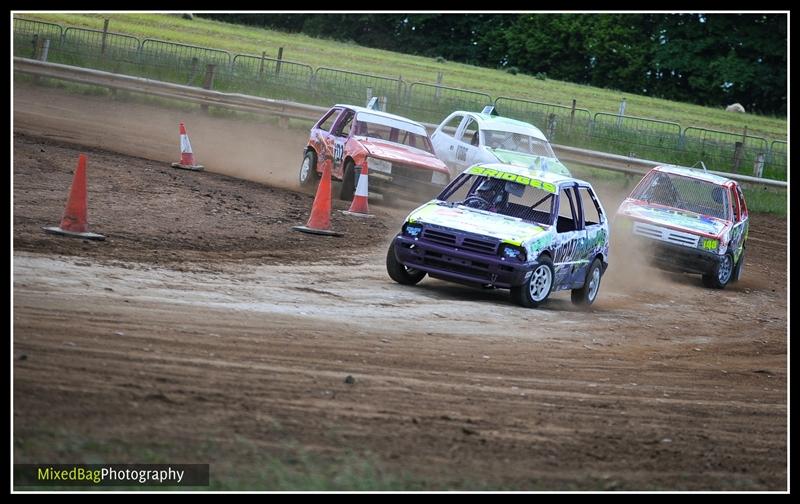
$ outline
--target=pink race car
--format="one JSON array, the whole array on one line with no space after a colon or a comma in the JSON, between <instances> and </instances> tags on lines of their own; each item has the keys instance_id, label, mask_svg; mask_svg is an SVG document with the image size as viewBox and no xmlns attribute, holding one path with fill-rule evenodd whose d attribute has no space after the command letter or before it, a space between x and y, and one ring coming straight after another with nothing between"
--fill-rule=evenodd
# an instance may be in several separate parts
<instances>
[{"instance_id":1,"label":"pink race car","mask_svg":"<svg viewBox=\"0 0 800 504\"><path fill-rule=\"evenodd\" d=\"M705 286L721 289L741 278L749 226L749 216L743 193L740 186L736 181L703 171L672 166L659 166L649 171L620 206L617 212L618 223L646 246L655 265L666 270L701 274Z\"/></svg>"},{"instance_id":2,"label":"pink race car","mask_svg":"<svg viewBox=\"0 0 800 504\"><path fill-rule=\"evenodd\" d=\"M427 195L438 193L450 180L448 167L437 158L425 127L419 123L403 117L364 107L337 104L324 114L311 130L309 141L305 148L299 176L300 184L304 186L315 184L321 173L325 162L331 162L331 173L333 180L342 180L340 199L348 201L352 199L363 165L368 168L370 192L382 193L385 200L398 195L417 200Z\"/></svg>"}]
</instances>

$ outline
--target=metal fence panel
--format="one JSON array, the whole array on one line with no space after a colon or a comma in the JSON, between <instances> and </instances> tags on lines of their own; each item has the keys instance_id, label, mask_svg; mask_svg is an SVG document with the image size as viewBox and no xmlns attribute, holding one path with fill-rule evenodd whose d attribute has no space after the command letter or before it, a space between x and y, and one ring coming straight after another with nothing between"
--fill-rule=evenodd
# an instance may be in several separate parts
<instances>
[{"instance_id":1,"label":"metal fence panel","mask_svg":"<svg viewBox=\"0 0 800 504\"><path fill-rule=\"evenodd\" d=\"M770 178L774 178L782 180L787 180L788 158L788 143L785 141L773 141L770 145L768 160L764 170L764 176Z\"/></svg>"},{"instance_id":2,"label":"metal fence panel","mask_svg":"<svg viewBox=\"0 0 800 504\"><path fill-rule=\"evenodd\" d=\"M199 46L195 46L153 39L144 39L141 44L141 54L143 59L147 59L152 58L164 60L170 60L182 63L188 63L195 59L205 64L214 64L220 66L229 67L231 63L231 56L227 51Z\"/></svg>"},{"instance_id":3,"label":"metal fence panel","mask_svg":"<svg viewBox=\"0 0 800 504\"><path fill-rule=\"evenodd\" d=\"M231 55L226 51L198 46L176 43L153 39L143 39L141 45L139 57L140 64L152 69L152 77L162 80L196 86L202 85L207 65L212 64L217 66L217 74L229 69L231 62Z\"/></svg>"},{"instance_id":4,"label":"metal fence panel","mask_svg":"<svg viewBox=\"0 0 800 504\"><path fill-rule=\"evenodd\" d=\"M736 172L748 175L752 174L754 164L758 155L762 154L766 155L768 151L768 144L766 139L759 137L714 130L692 127L686 127L683 133L683 148L685 156L694 156L694 162L702 160L709 169L727 172ZM737 160L736 143L742 144ZM735 169L738 161L738 170Z\"/></svg>"},{"instance_id":5,"label":"metal fence panel","mask_svg":"<svg viewBox=\"0 0 800 504\"><path fill-rule=\"evenodd\" d=\"M50 61L68 64L77 64L83 62L95 68L120 73L135 72L133 68L138 64L137 57L140 46L140 42L138 38L122 34L98 30L68 27L64 32L63 43L58 52L53 54Z\"/></svg>"},{"instance_id":6,"label":"metal fence panel","mask_svg":"<svg viewBox=\"0 0 800 504\"><path fill-rule=\"evenodd\" d=\"M595 114L591 129L591 145L596 148L604 148L608 152L646 159L668 159L679 151L681 142L681 127L678 123L631 116L621 116L617 114L599 112Z\"/></svg>"},{"instance_id":7,"label":"metal fence panel","mask_svg":"<svg viewBox=\"0 0 800 504\"><path fill-rule=\"evenodd\" d=\"M439 123L448 115L456 110L463 110L479 112L486 106L493 103L491 96L485 93L418 82L414 82L408 88L405 103L405 114L421 122Z\"/></svg>"},{"instance_id":8,"label":"metal fence panel","mask_svg":"<svg viewBox=\"0 0 800 504\"><path fill-rule=\"evenodd\" d=\"M219 81L226 90L278 99L285 99L305 102L313 95L312 82L313 70L311 66L299 63L267 57L237 54L233 58L232 70L228 81Z\"/></svg>"},{"instance_id":9,"label":"metal fence panel","mask_svg":"<svg viewBox=\"0 0 800 504\"><path fill-rule=\"evenodd\" d=\"M591 117L589 110L576 107L573 115L571 107L560 105L500 96L495 101L495 106L498 114L533 124L545 133L551 143L561 143L572 140L576 137L587 135ZM555 124L555 128L550 128L551 122L551 117Z\"/></svg>"},{"instance_id":10,"label":"metal fence panel","mask_svg":"<svg viewBox=\"0 0 800 504\"><path fill-rule=\"evenodd\" d=\"M371 96L386 96L386 111L394 113L404 113L403 99L406 91L406 83L398 78L361 73L323 67L318 67L315 72L314 77L315 88L318 98L318 105L329 106L339 102L363 106Z\"/></svg>"},{"instance_id":11,"label":"metal fence panel","mask_svg":"<svg viewBox=\"0 0 800 504\"><path fill-rule=\"evenodd\" d=\"M63 34L63 29L61 25L18 18L14 18L13 23L14 56L33 58L37 55L35 46L37 38L42 38L50 40L50 47L55 48L60 44Z\"/></svg>"}]
</instances>

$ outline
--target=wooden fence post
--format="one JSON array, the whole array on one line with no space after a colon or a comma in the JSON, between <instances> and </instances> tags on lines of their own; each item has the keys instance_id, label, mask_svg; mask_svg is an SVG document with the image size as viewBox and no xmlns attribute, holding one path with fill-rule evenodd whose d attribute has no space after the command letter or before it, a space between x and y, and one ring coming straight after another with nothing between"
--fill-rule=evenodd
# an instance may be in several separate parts
<instances>
[{"instance_id":1,"label":"wooden fence post","mask_svg":"<svg viewBox=\"0 0 800 504\"><path fill-rule=\"evenodd\" d=\"M106 41L108 32L109 20L107 17L104 21L103 32L101 42L101 55L105 56L106 46Z\"/></svg>"},{"instance_id":2,"label":"wooden fence post","mask_svg":"<svg viewBox=\"0 0 800 504\"><path fill-rule=\"evenodd\" d=\"M262 51L262 54L259 68L258 79L260 81L262 77L264 69L265 59L266 55L266 51Z\"/></svg>"},{"instance_id":3,"label":"wooden fence post","mask_svg":"<svg viewBox=\"0 0 800 504\"><path fill-rule=\"evenodd\" d=\"M572 104L570 116L570 120L568 128L568 136L572 135L571 134L572 129L575 115L576 105L576 99L572 99Z\"/></svg>"},{"instance_id":4,"label":"wooden fence post","mask_svg":"<svg viewBox=\"0 0 800 504\"><path fill-rule=\"evenodd\" d=\"M765 160L765 154L761 151L756 157L754 165L753 176L761 178L763 175L763 171Z\"/></svg>"},{"instance_id":5,"label":"wooden fence post","mask_svg":"<svg viewBox=\"0 0 800 504\"><path fill-rule=\"evenodd\" d=\"M735 142L735 148L733 162L733 172L738 173L741 163L743 152L743 142Z\"/></svg>"},{"instance_id":6,"label":"wooden fence post","mask_svg":"<svg viewBox=\"0 0 800 504\"><path fill-rule=\"evenodd\" d=\"M548 136L548 141L552 143L554 141L556 129L557 121L556 114L551 112L548 116L547 124Z\"/></svg>"},{"instance_id":7,"label":"wooden fence post","mask_svg":"<svg viewBox=\"0 0 800 504\"><path fill-rule=\"evenodd\" d=\"M282 58L283 56L283 47L279 47L278 52L276 67L276 75L280 74Z\"/></svg>"},{"instance_id":8,"label":"wooden fence post","mask_svg":"<svg viewBox=\"0 0 800 504\"><path fill-rule=\"evenodd\" d=\"M213 86L213 83L216 65L214 64L207 64L207 67L203 85L203 89L211 90ZM208 105L204 104L201 107L202 111L206 113L208 112Z\"/></svg>"}]
</instances>

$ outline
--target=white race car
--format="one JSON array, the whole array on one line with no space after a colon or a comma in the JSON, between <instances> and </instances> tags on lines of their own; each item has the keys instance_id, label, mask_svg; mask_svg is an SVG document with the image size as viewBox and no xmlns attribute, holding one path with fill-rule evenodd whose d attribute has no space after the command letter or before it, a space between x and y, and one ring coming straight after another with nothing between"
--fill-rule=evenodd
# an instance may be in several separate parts
<instances>
[{"instance_id":1,"label":"white race car","mask_svg":"<svg viewBox=\"0 0 800 504\"><path fill-rule=\"evenodd\" d=\"M537 168L543 166L547 171L569 177L571 173L557 158L544 134L536 127L528 123L494 115L492 107L486 107L482 113L463 111L453 112L439 125L431 137L436 156L447 164L452 179L468 167L478 163L501 163L524 167L529 167L535 164Z\"/></svg>"}]
</instances>

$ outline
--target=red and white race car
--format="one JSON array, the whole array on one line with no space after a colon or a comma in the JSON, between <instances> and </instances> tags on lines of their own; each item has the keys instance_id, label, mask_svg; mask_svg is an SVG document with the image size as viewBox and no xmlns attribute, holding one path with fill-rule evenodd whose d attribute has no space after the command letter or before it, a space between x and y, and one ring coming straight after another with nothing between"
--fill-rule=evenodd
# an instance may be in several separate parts
<instances>
[{"instance_id":1,"label":"red and white race car","mask_svg":"<svg viewBox=\"0 0 800 504\"><path fill-rule=\"evenodd\" d=\"M337 104L327 111L312 128L300 170L299 178L301 186L312 186L321 175L324 163L329 162L333 180L342 180L340 195L341 200L351 200L363 165L369 169L369 191L382 194L385 200L398 195L419 200L430 194L436 194L450 181L448 167L436 157L429 135L422 124L403 117L364 107Z\"/></svg>"}]
</instances>

